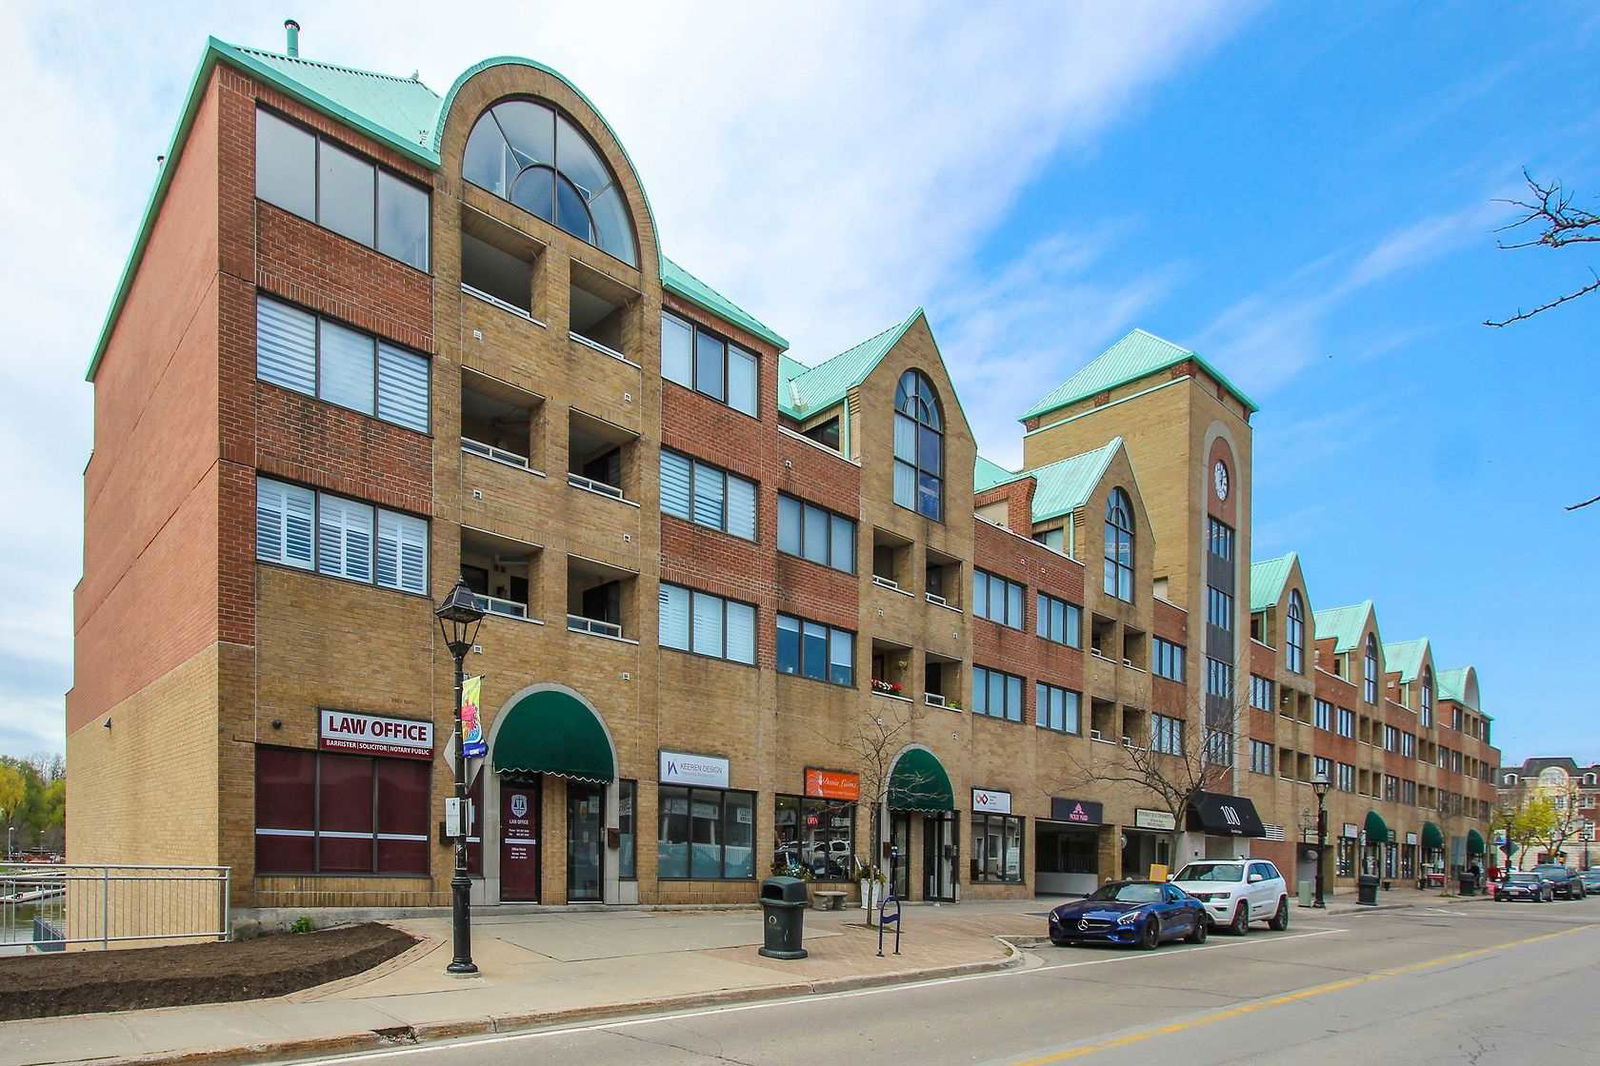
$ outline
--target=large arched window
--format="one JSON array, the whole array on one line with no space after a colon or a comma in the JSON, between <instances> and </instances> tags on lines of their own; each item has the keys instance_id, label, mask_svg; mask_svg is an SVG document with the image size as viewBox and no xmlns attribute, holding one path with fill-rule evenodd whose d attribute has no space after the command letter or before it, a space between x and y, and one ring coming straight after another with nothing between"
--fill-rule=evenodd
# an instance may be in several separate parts
<instances>
[{"instance_id":1,"label":"large arched window","mask_svg":"<svg viewBox=\"0 0 1600 1066\"><path fill-rule=\"evenodd\" d=\"M1369 632L1366 643L1364 666L1365 692L1366 702L1376 704L1378 700L1378 659L1377 644L1375 636Z\"/></svg>"},{"instance_id":2,"label":"large arched window","mask_svg":"<svg viewBox=\"0 0 1600 1066\"><path fill-rule=\"evenodd\" d=\"M927 377L916 370L907 370L901 377L895 394L894 439L894 502L937 521L942 521L943 445L942 419L937 395Z\"/></svg>"},{"instance_id":3,"label":"large arched window","mask_svg":"<svg viewBox=\"0 0 1600 1066\"><path fill-rule=\"evenodd\" d=\"M1433 716L1434 688L1434 677L1430 666L1424 666L1422 674L1420 716L1422 727L1432 726Z\"/></svg>"},{"instance_id":4,"label":"large arched window","mask_svg":"<svg viewBox=\"0 0 1600 1066\"><path fill-rule=\"evenodd\" d=\"M1105 593L1128 602L1133 600L1134 530L1133 512L1129 498L1124 490L1119 487L1113 489L1108 498L1105 517L1104 585Z\"/></svg>"},{"instance_id":5,"label":"large arched window","mask_svg":"<svg viewBox=\"0 0 1600 1066\"><path fill-rule=\"evenodd\" d=\"M1304 609L1301 595L1297 589L1291 591L1287 612L1286 635L1285 639L1287 664L1290 671L1297 673L1304 673Z\"/></svg>"},{"instance_id":6,"label":"large arched window","mask_svg":"<svg viewBox=\"0 0 1600 1066\"><path fill-rule=\"evenodd\" d=\"M637 267L638 257L626 200L609 166L581 130L550 106L528 100L507 100L493 106L480 117L468 138L462 174L469 181L517 205L623 261Z\"/></svg>"}]
</instances>

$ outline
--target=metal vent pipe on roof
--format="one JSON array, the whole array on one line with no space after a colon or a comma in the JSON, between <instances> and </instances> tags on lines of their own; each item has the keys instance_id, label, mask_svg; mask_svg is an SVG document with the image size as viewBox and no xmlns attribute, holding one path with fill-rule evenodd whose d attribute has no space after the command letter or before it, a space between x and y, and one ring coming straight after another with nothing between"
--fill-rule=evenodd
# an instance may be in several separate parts
<instances>
[{"instance_id":1,"label":"metal vent pipe on roof","mask_svg":"<svg viewBox=\"0 0 1600 1066\"><path fill-rule=\"evenodd\" d=\"M291 57L299 57L299 36L300 26L297 21L291 18L285 20L284 25L286 33L286 54Z\"/></svg>"}]
</instances>

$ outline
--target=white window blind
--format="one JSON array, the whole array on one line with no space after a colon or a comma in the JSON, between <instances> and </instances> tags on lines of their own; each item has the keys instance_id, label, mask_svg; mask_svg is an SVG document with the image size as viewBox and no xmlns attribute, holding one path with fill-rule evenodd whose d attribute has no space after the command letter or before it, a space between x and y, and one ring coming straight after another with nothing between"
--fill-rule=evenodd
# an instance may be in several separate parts
<instances>
[{"instance_id":1,"label":"white window blind","mask_svg":"<svg viewBox=\"0 0 1600 1066\"><path fill-rule=\"evenodd\" d=\"M724 478L722 471L697 461L694 465L694 522L719 529L723 528Z\"/></svg>"},{"instance_id":2,"label":"white window blind","mask_svg":"<svg viewBox=\"0 0 1600 1066\"><path fill-rule=\"evenodd\" d=\"M664 512L686 520L691 519L692 499L692 488L691 461L678 453L662 450L661 455L661 505Z\"/></svg>"},{"instance_id":3,"label":"white window blind","mask_svg":"<svg viewBox=\"0 0 1600 1066\"><path fill-rule=\"evenodd\" d=\"M723 637L723 613L724 601L717 597L695 591L692 597L693 629L693 649L696 653L718 657L724 657Z\"/></svg>"},{"instance_id":4,"label":"white window blind","mask_svg":"<svg viewBox=\"0 0 1600 1066\"><path fill-rule=\"evenodd\" d=\"M758 363L754 356L730 345L728 349L728 362L727 401L729 406L746 414L756 415L758 410Z\"/></svg>"},{"instance_id":5,"label":"white window blind","mask_svg":"<svg viewBox=\"0 0 1600 1066\"><path fill-rule=\"evenodd\" d=\"M427 592L427 523L420 519L387 511L380 511L378 517L378 542L376 576L376 584L410 592L423 593Z\"/></svg>"},{"instance_id":6,"label":"white window blind","mask_svg":"<svg viewBox=\"0 0 1600 1066\"><path fill-rule=\"evenodd\" d=\"M308 395L316 395L316 320L314 315L264 297L257 297L257 316L258 377L262 380Z\"/></svg>"},{"instance_id":7,"label":"white window blind","mask_svg":"<svg viewBox=\"0 0 1600 1066\"><path fill-rule=\"evenodd\" d=\"M727 659L746 664L755 664L755 640L756 610L752 605L731 601L727 602L726 631Z\"/></svg>"},{"instance_id":8,"label":"white window blind","mask_svg":"<svg viewBox=\"0 0 1600 1066\"><path fill-rule=\"evenodd\" d=\"M321 326L319 395L325 400L367 414L373 414L374 356L374 341L371 337L324 319Z\"/></svg>"},{"instance_id":9,"label":"white window blind","mask_svg":"<svg viewBox=\"0 0 1600 1066\"><path fill-rule=\"evenodd\" d=\"M831 554L830 565L846 572L854 572L855 542L855 522L835 516L830 516L831 542Z\"/></svg>"},{"instance_id":10,"label":"white window blind","mask_svg":"<svg viewBox=\"0 0 1600 1066\"><path fill-rule=\"evenodd\" d=\"M372 544L374 508L366 504L324 494L320 498L318 520L318 570L322 573L368 582L372 581Z\"/></svg>"},{"instance_id":11,"label":"white window blind","mask_svg":"<svg viewBox=\"0 0 1600 1066\"><path fill-rule=\"evenodd\" d=\"M313 490L264 479L257 479L257 549L260 560L311 569L314 557L313 538L316 502Z\"/></svg>"},{"instance_id":12,"label":"white window blind","mask_svg":"<svg viewBox=\"0 0 1600 1066\"><path fill-rule=\"evenodd\" d=\"M689 606L690 594L688 590L678 586L663 583L659 588L658 600L659 610L659 639L662 646L688 651L690 642Z\"/></svg>"},{"instance_id":13,"label":"white window blind","mask_svg":"<svg viewBox=\"0 0 1600 1066\"><path fill-rule=\"evenodd\" d=\"M751 541L756 538L756 492L754 483L730 474L727 479L727 532Z\"/></svg>"},{"instance_id":14,"label":"white window blind","mask_svg":"<svg viewBox=\"0 0 1600 1066\"><path fill-rule=\"evenodd\" d=\"M778 502L778 550L791 554L799 555L801 551L802 502L797 499L786 495L780 495Z\"/></svg>"},{"instance_id":15,"label":"white window blind","mask_svg":"<svg viewBox=\"0 0 1600 1066\"><path fill-rule=\"evenodd\" d=\"M663 313L662 318L662 374L667 379L688 387L693 388L693 331L691 326L674 316Z\"/></svg>"},{"instance_id":16,"label":"white window blind","mask_svg":"<svg viewBox=\"0 0 1600 1066\"><path fill-rule=\"evenodd\" d=\"M377 415L383 420L424 433L429 432L429 362L423 356L380 342L378 346Z\"/></svg>"}]
</instances>

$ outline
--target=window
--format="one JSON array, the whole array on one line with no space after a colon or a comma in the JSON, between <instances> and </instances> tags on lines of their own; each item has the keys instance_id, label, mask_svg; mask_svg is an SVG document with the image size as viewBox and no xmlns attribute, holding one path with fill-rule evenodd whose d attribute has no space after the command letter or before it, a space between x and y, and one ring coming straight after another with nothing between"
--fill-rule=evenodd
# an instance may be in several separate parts
<instances>
[{"instance_id":1,"label":"window","mask_svg":"<svg viewBox=\"0 0 1600 1066\"><path fill-rule=\"evenodd\" d=\"M1337 708L1337 736L1351 738L1355 737L1356 717L1353 711L1343 708Z\"/></svg>"},{"instance_id":2,"label":"window","mask_svg":"<svg viewBox=\"0 0 1600 1066\"><path fill-rule=\"evenodd\" d=\"M936 521L942 520L943 445L942 420L938 399L930 381L920 371L908 370L902 376L896 389L893 440L894 464L894 502Z\"/></svg>"},{"instance_id":3,"label":"window","mask_svg":"<svg viewBox=\"0 0 1600 1066\"><path fill-rule=\"evenodd\" d=\"M255 184L257 197L419 269L428 270L430 222L429 192L282 118L260 109L256 113L256 163Z\"/></svg>"},{"instance_id":4,"label":"window","mask_svg":"<svg viewBox=\"0 0 1600 1066\"><path fill-rule=\"evenodd\" d=\"M1081 695L1077 692L1041 682L1036 682L1036 722L1038 727L1071 734L1081 734Z\"/></svg>"},{"instance_id":5,"label":"window","mask_svg":"<svg viewBox=\"0 0 1600 1066\"><path fill-rule=\"evenodd\" d=\"M1367 636L1364 659L1364 681L1365 685L1364 694L1366 702L1374 704L1378 703L1378 667L1377 644L1374 634L1369 633Z\"/></svg>"},{"instance_id":6,"label":"window","mask_svg":"<svg viewBox=\"0 0 1600 1066\"><path fill-rule=\"evenodd\" d=\"M1250 706L1257 709L1269 712L1273 711L1274 681L1256 675L1252 675L1250 679L1250 694L1249 698Z\"/></svg>"},{"instance_id":7,"label":"window","mask_svg":"<svg viewBox=\"0 0 1600 1066\"><path fill-rule=\"evenodd\" d=\"M256 535L258 559L418 594L427 594L428 521L299 486L257 477Z\"/></svg>"},{"instance_id":8,"label":"window","mask_svg":"<svg viewBox=\"0 0 1600 1066\"><path fill-rule=\"evenodd\" d=\"M1036 635L1050 641L1074 647L1081 647L1081 609L1077 606L1040 591L1036 597Z\"/></svg>"},{"instance_id":9,"label":"window","mask_svg":"<svg viewBox=\"0 0 1600 1066\"><path fill-rule=\"evenodd\" d=\"M1417 782L1410 780L1402 780L1401 785L1401 802L1410 806L1417 806Z\"/></svg>"},{"instance_id":10,"label":"window","mask_svg":"<svg viewBox=\"0 0 1600 1066\"><path fill-rule=\"evenodd\" d=\"M1233 668L1231 664L1214 658L1206 657L1206 694L1231 702L1234 692Z\"/></svg>"},{"instance_id":11,"label":"window","mask_svg":"<svg viewBox=\"0 0 1600 1066\"><path fill-rule=\"evenodd\" d=\"M1024 608L1025 586L975 568L973 607L975 615L1015 629L1022 629L1024 625Z\"/></svg>"},{"instance_id":12,"label":"window","mask_svg":"<svg viewBox=\"0 0 1600 1066\"><path fill-rule=\"evenodd\" d=\"M618 825L619 835L618 858L618 876L621 881L637 880L637 806L638 784L635 780L621 779L618 783Z\"/></svg>"},{"instance_id":13,"label":"window","mask_svg":"<svg viewBox=\"0 0 1600 1066\"><path fill-rule=\"evenodd\" d=\"M1383 726L1382 741L1383 750L1392 752L1400 750L1400 731L1395 727L1387 724Z\"/></svg>"},{"instance_id":14,"label":"window","mask_svg":"<svg viewBox=\"0 0 1600 1066\"><path fill-rule=\"evenodd\" d=\"M1273 774L1274 753L1273 744L1253 739L1250 742L1250 768L1252 772L1262 774L1269 775Z\"/></svg>"},{"instance_id":15,"label":"window","mask_svg":"<svg viewBox=\"0 0 1600 1066\"><path fill-rule=\"evenodd\" d=\"M1316 728L1326 731L1331 731L1333 722L1333 705L1327 701L1317 698L1314 703L1314 724Z\"/></svg>"},{"instance_id":16,"label":"window","mask_svg":"<svg viewBox=\"0 0 1600 1066\"><path fill-rule=\"evenodd\" d=\"M700 326L663 311L662 318L662 373L665 378L722 402L734 409L758 418L759 370L757 357Z\"/></svg>"},{"instance_id":17,"label":"window","mask_svg":"<svg viewBox=\"0 0 1600 1066\"><path fill-rule=\"evenodd\" d=\"M844 686L854 686L854 633L779 613L777 617L777 671Z\"/></svg>"},{"instance_id":18,"label":"window","mask_svg":"<svg viewBox=\"0 0 1600 1066\"><path fill-rule=\"evenodd\" d=\"M1390 775L1383 775L1382 782L1382 798L1389 802L1397 802L1399 798L1399 781L1397 777Z\"/></svg>"},{"instance_id":19,"label":"window","mask_svg":"<svg viewBox=\"0 0 1600 1066\"><path fill-rule=\"evenodd\" d=\"M1235 761L1234 734L1230 731L1212 728L1206 728L1204 735L1205 740L1204 755L1206 763L1219 766L1233 766Z\"/></svg>"},{"instance_id":20,"label":"window","mask_svg":"<svg viewBox=\"0 0 1600 1066\"><path fill-rule=\"evenodd\" d=\"M660 787L659 819L658 876L664 880L703 879L752 879L754 875L754 793L664 785Z\"/></svg>"},{"instance_id":21,"label":"window","mask_svg":"<svg viewBox=\"0 0 1600 1066\"><path fill-rule=\"evenodd\" d=\"M1356 768L1352 765L1340 762L1336 767L1336 788L1340 791L1348 793L1355 793Z\"/></svg>"},{"instance_id":22,"label":"window","mask_svg":"<svg viewBox=\"0 0 1600 1066\"><path fill-rule=\"evenodd\" d=\"M1023 819L1012 815L975 813L972 817L973 845L970 874L973 882L1000 882L1019 883L1023 880L1022 865Z\"/></svg>"},{"instance_id":23,"label":"window","mask_svg":"<svg viewBox=\"0 0 1600 1066\"><path fill-rule=\"evenodd\" d=\"M854 520L785 494L780 494L778 504L778 547L780 551L848 573L856 572L857 526Z\"/></svg>"},{"instance_id":24,"label":"window","mask_svg":"<svg viewBox=\"0 0 1600 1066\"><path fill-rule=\"evenodd\" d=\"M1153 672L1158 676L1181 683L1185 680L1185 647L1158 637L1154 637L1154 655Z\"/></svg>"},{"instance_id":25,"label":"window","mask_svg":"<svg viewBox=\"0 0 1600 1066\"><path fill-rule=\"evenodd\" d=\"M1129 498L1124 490L1119 487L1113 489L1108 498L1105 519L1104 580L1104 593L1129 602L1133 599L1134 536L1133 512Z\"/></svg>"},{"instance_id":26,"label":"window","mask_svg":"<svg viewBox=\"0 0 1600 1066\"><path fill-rule=\"evenodd\" d=\"M610 168L579 128L550 106L528 100L504 100L479 117L467 141L462 167L464 178L628 264L639 265L627 201Z\"/></svg>"},{"instance_id":27,"label":"window","mask_svg":"<svg viewBox=\"0 0 1600 1066\"><path fill-rule=\"evenodd\" d=\"M1061 554L1069 554L1066 544L1064 528L1056 528L1036 533L1033 539L1037 542Z\"/></svg>"},{"instance_id":28,"label":"window","mask_svg":"<svg viewBox=\"0 0 1600 1066\"><path fill-rule=\"evenodd\" d=\"M1183 754L1183 734L1184 722L1180 719L1158 714L1151 714L1151 729L1150 746L1153 751L1176 755Z\"/></svg>"},{"instance_id":29,"label":"window","mask_svg":"<svg viewBox=\"0 0 1600 1066\"><path fill-rule=\"evenodd\" d=\"M661 646L750 665L755 663L756 608L752 605L662 582L659 588L659 638Z\"/></svg>"},{"instance_id":30,"label":"window","mask_svg":"<svg viewBox=\"0 0 1600 1066\"><path fill-rule=\"evenodd\" d=\"M1303 602L1299 590L1291 590L1287 613L1286 636L1286 662L1289 670L1296 673L1304 673L1304 641L1305 631Z\"/></svg>"},{"instance_id":31,"label":"window","mask_svg":"<svg viewBox=\"0 0 1600 1066\"><path fill-rule=\"evenodd\" d=\"M1224 560L1230 560L1233 556L1234 532L1230 527L1214 518L1208 518L1208 549L1211 555Z\"/></svg>"},{"instance_id":32,"label":"window","mask_svg":"<svg viewBox=\"0 0 1600 1066\"><path fill-rule=\"evenodd\" d=\"M1234 624L1234 601L1231 595L1214 587L1207 586L1207 621L1209 625L1231 632Z\"/></svg>"},{"instance_id":33,"label":"window","mask_svg":"<svg viewBox=\"0 0 1600 1066\"><path fill-rule=\"evenodd\" d=\"M255 831L256 869L259 874L429 874L430 760L384 758L258 746L255 769L256 823Z\"/></svg>"},{"instance_id":34,"label":"window","mask_svg":"<svg viewBox=\"0 0 1600 1066\"><path fill-rule=\"evenodd\" d=\"M757 533L757 488L754 482L711 465L663 448L660 457L662 511L675 517L750 540L755 540Z\"/></svg>"},{"instance_id":35,"label":"window","mask_svg":"<svg viewBox=\"0 0 1600 1066\"><path fill-rule=\"evenodd\" d=\"M1334 765L1331 759L1315 755L1313 759L1313 780L1319 775L1325 778L1331 783L1334 775Z\"/></svg>"},{"instance_id":36,"label":"window","mask_svg":"<svg viewBox=\"0 0 1600 1066\"><path fill-rule=\"evenodd\" d=\"M1431 727L1433 723L1434 683L1432 668L1425 665L1422 676L1420 706L1420 723L1423 728Z\"/></svg>"},{"instance_id":37,"label":"window","mask_svg":"<svg viewBox=\"0 0 1600 1066\"><path fill-rule=\"evenodd\" d=\"M817 798L780 794L775 797L774 865L805 867L815 881L850 881L854 875L854 804Z\"/></svg>"},{"instance_id":38,"label":"window","mask_svg":"<svg viewBox=\"0 0 1600 1066\"><path fill-rule=\"evenodd\" d=\"M430 370L428 358L322 317L263 296L257 296L257 371L258 379L423 433L429 432Z\"/></svg>"},{"instance_id":39,"label":"window","mask_svg":"<svg viewBox=\"0 0 1600 1066\"><path fill-rule=\"evenodd\" d=\"M1407 758L1414 758L1416 753L1416 735L1409 733L1402 733L1400 739L1401 744L1400 749L1402 755Z\"/></svg>"},{"instance_id":40,"label":"window","mask_svg":"<svg viewBox=\"0 0 1600 1066\"><path fill-rule=\"evenodd\" d=\"M983 667L973 667L973 709L975 713L1020 723L1023 718L1023 678Z\"/></svg>"}]
</instances>

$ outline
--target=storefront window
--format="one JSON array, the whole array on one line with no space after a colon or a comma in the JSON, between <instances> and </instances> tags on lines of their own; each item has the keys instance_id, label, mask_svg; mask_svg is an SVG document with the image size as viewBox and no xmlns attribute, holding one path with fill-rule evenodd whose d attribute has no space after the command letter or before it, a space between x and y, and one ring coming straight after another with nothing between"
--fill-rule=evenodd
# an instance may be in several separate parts
<instances>
[{"instance_id":1,"label":"storefront window","mask_svg":"<svg viewBox=\"0 0 1600 1066\"><path fill-rule=\"evenodd\" d=\"M620 780L618 786L618 814L619 844L618 875L620 880L636 880L636 820L637 782L632 780Z\"/></svg>"},{"instance_id":2,"label":"storefront window","mask_svg":"<svg viewBox=\"0 0 1600 1066\"><path fill-rule=\"evenodd\" d=\"M1022 866L1022 839L1023 819L1015 816L992 814L974 814L972 818L973 836L971 867L971 881L976 882L1019 882L1023 881Z\"/></svg>"},{"instance_id":3,"label":"storefront window","mask_svg":"<svg viewBox=\"0 0 1600 1066\"><path fill-rule=\"evenodd\" d=\"M855 805L850 803L789 795L780 795L775 798L775 866L804 866L816 881L847 881L853 879Z\"/></svg>"},{"instance_id":4,"label":"storefront window","mask_svg":"<svg viewBox=\"0 0 1600 1066\"><path fill-rule=\"evenodd\" d=\"M429 871L429 761L361 756L261 747L256 751L256 873L261 874L401 874L426 876Z\"/></svg>"},{"instance_id":5,"label":"storefront window","mask_svg":"<svg viewBox=\"0 0 1600 1066\"><path fill-rule=\"evenodd\" d=\"M1338 842L1336 860L1336 877L1353 877L1355 873L1355 854L1356 844L1355 840L1348 838L1341 838Z\"/></svg>"},{"instance_id":6,"label":"storefront window","mask_svg":"<svg viewBox=\"0 0 1600 1066\"><path fill-rule=\"evenodd\" d=\"M1383 870L1384 876L1392 878L1398 876L1398 846L1391 842L1384 846L1383 863Z\"/></svg>"},{"instance_id":7,"label":"storefront window","mask_svg":"<svg viewBox=\"0 0 1600 1066\"><path fill-rule=\"evenodd\" d=\"M754 797L751 793L665 785L660 787L658 865L659 879L746 879L754 877Z\"/></svg>"}]
</instances>

